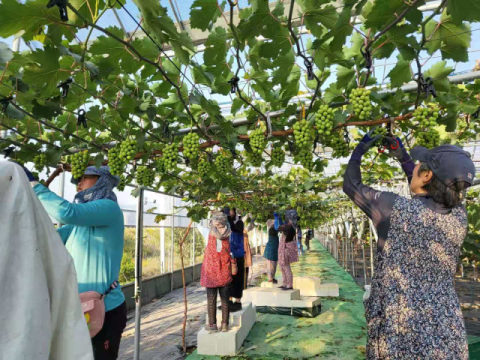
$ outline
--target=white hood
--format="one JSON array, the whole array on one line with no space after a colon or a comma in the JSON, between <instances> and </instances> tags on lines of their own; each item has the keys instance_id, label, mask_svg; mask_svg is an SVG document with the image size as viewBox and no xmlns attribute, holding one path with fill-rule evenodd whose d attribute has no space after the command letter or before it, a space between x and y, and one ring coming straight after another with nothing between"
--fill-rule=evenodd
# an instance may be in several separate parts
<instances>
[{"instance_id":1,"label":"white hood","mask_svg":"<svg viewBox=\"0 0 480 360\"><path fill-rule=\"evenodd\" d=\"M22 168L15 163L1 161L0 167L0 322L2 329L0 333L0 360L92 360L93 356L90 337L80 305L76 275L73 262L56 231L49 217L34 193Z\"/></svg>"}]
</instances>

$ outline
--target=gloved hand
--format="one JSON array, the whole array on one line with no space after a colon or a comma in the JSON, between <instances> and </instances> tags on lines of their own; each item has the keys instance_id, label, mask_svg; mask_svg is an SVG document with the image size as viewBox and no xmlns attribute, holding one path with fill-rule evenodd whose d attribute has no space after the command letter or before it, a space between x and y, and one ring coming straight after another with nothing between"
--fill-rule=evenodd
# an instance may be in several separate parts
<instances>
[{"instance_id":1,"label":"gloved hand","mask_svg":"<svg viewBox=\"0 0 480 360\"><path fill-rule=\"evenodd\" d=\"M15 161L11 161L13 162L20 166L21 166L25 173L29 181L29 182L38 181L38 178L31 173L26 167L19 163Z\"/></svg>"},{"instance_id":2,"label":"gloved hand","mask_svg":"<svg viewBox=\"0 0 480 360\"><path fill-rule=\"evenodd\" d=\"M355 151L360 153L362 155L366 153L370 148L374 146L377 141L382 137L382 135L378 135L374 137L371 137L374 135L372 135L375 129L375 127L374 127L365 135L357 146L355 150Z\"/></svg>"},{"instance_id":3,"label":"gloved hand","mask_svg":"<svg viewBox=\"0 0 480 360\"><path fill-rule=\"evenodd\" d=\"M400 161L404 158L404 147L401 140L397 137L398 138L387 136L384 139L388 153ZM393 146L396 149L392 149Z\"/></svg>"}]
</instances>

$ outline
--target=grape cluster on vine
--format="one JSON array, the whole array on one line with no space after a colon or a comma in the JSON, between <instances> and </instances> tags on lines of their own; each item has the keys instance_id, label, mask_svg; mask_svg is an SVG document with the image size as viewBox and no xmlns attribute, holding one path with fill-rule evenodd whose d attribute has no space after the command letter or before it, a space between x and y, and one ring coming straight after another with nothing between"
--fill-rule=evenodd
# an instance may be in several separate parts
<instances>
[{"instance_id":1,"label":"grape cluster on vine","mask_svg":"<svg viewBox=\"0 0 480 360\"><path fill-rule=\"evenodd\" d=\"M228 174L232 169L233 164L232 159L231 157L227 156L224 154L219 154L215 160L215 164L217 169L224 175Z\"/></svg>"},{"instance_id":2,"label":"grape cluster on vine","mask_svg":"<svg viewBox=\"0 0 480 360\"><path fill-rule=\"evenodd\" d=\"M70 160L72 169L71 168L72 176L76 179L78 179L82 177L90 161L90 155L89 155L87 150L86 150L72 155L71 156Z\"/></svg>"},{"instance_id":3,"label":"grape cluster on vine","mask_svg":"<svg viewBox=\"0 0 480 360\"><path fill-rule=\"evenodd\" d=\"M381 136L375 143L374 145L378 146L379 145L382 143L383 137L387 135L387 129L383 127L379 126L377 127L375 127L372 133L372 138L373 138L379 135Z\"/></svg>"},{"instance_id":4,"label":"grape cluster on vine","mask_svg":"<svg viewBox=\"0 0 480 360\"><path fill-rule=\"evenodd\" d=\"M321 105L315 117L315 122L317 129L318 133L322 136L323 135L328 136L331 134L333 127L334 110L327 105Z\"/></svg>"},{"instance_id":5,"label":"grape cluster on vine","mask_svg":"<svg viewBox=\"0 0 480 360\"><path fill-rule=\"evenodd\" d=\"M126 184L126 178L122 175L120 175L120 180L118 185L117 186L117 190L122 192L123 191L124 191Z\"/></svg>"},{"instance_id":6,"label":"grape cluster on vine","mask_svg":"<svg viewBox=\"0 0 480 360\"><path fill-rule=\"evenodd\" d=\"M309 170L312 170L314 165L313 160L313 155L311 151L304 149L303 149L297 154L297 158L301 165L305 168Z\"/></svg>"},{"instance_id":7,"label":"grape cluster on vine","mask_svg":"<svg viewBox=\"0 0 480 360\"><path fill-rule=\"evenodd\" d=\"M417 145L423 146L427 148L431 149L440 145L440 134L434 129L430 129L427 131L418 132L415 136Z\"/></svg>"},{"instance_id":8,"label":"grape cluster on vine","mask_svg":"<svg viewBox=\"0 0 480 360\"><path fill-rule=\"evenodd\" d=\"M108 161L110 169L111 174L114 175L119 176L123 174L125 167L126 163L125 162L120 156L120 152L121 152L120 148L116 147L112 148L108 151Z\"/></svg>"},{"instance_id":9,"label":"grape cluster on vine","mask_svg":"<svg viewBox=\"0 0 480 360\"><path fill-rule=\"evenodd\" d=\"M271 153L271 161L273 165L277 167L281 167L283 164L285 160L285 153L281 146L274 146L274 147Z\"/></svg>"},{"instance_id":10,"label":"grape cluster on vine","mask_svg":"<svg viewBox=\"0 0 480 360\"><path fill-rule=\"evenodd\" d=\"M146 187L150 187L152 186L155 179L155 173L153 169L149 168L146 166L138 166L136 172L136 181L138 185L142 185Z\"/></svg>"},{"instance_id":11,"label":"grape cluster on vine","mask_svg":"<svg viewBox=\"0 0 480 360\"><path fill-rule=\"evenodd\" d=\"M426 128L433 127L437 126L437 120L439 116L439 108L435 105L431 105L427 107L419 107L413 112L413 116L416 121L418 121L419 126L425 129Z\"/></svg>"},{"instance_id":12,"label":"grape cluster on vine","mask_svg":"<svg viewBox=\"0 0 480 360\"><path fill-rule=\"evenodd\" d=\"M119 155L120 159L124 161L125 164L129 161L134 159L139 149L138 150L137 142L134 140L129 140L127 139L120 144L120 151Z\"/></svg>"},{"instance_id":13,"label":"grape cluster on vine","mask_svg":"<svg viewBox=\"0 0 480 360\"><path fill-rule=\"evenodd\" d=\"M294 133L296 145L300 148L304 149L310 147L313 141L311 130L309 123L304 119L295 123L293 126Z\"/></svg>"},{"instance_id":14,"label":"grape cluster on vine","mask_svg":"<svg viewBox=\"0 0 480 360\"><path fill-rule=\"evenodd\" d=\"M352 90L350 99L350 103L352 104L355 115L361 120L365 119L371 116L373 108L370 98L371 91L364 88L358 88Z\"/></svg>"},{"instance_id":15,"label":"grape cluster on vine","mask_svg":"<svg viewBox=\"0 0 480 360\"><path fill-rule=\"evenodd\" d=\"M162 158L163 164L165 171L173 171L176 169L178 162L178 144L174 143L167 145L163 150L162 154Z\"/></svg>"},{"instance_id":16,"label":"grape cluster on vine","mask_svg":"<svg viewBox=\"0 0 480 360\"><path fill-rule=\"evenodd\" d=\"M349 148L348 144L344 139L339 133L335 133L335 136L331 137L329 142L329 146L333 149L332 156L335 158L347 157L349 154Z\"/></svg>"},{"instance_id":17,"label":"grape cluster on vine","mask_svg":"<svg viewBox=\"0 0 480 360\"><path fill-rule=\"evenodd\" d=\"M202 158L199 163L197 169L198 172L201 177L206 177L210 171L211 169L211 163L207 160L209 159Z\"/></svg>"},{"instance_id":18,"label":"grape cluster on vine","mask_svg":"<svg viewBox=\"0 0 480 360\"><path fill-rule=\"evenodd\" d=\"M247 160L252 166L256 167L260 167L263 161L263 158L262 153L246 151L246 156Z\"/></svg>"},{"instance_id":19,"label":"grape cluster on vine","mask_svg":"<svg viewBox=\"0 0 480 360\"><path fill-rule=\"evenodd\" d=\"M187 158L191 159L195 159L198 157L200 149L199 148L199 142L200 138L197 133L191 132L185 136L183 143L183 153Z\"/></svg>"},{"instance_id":20,"label":"grape cluster on vine","mask_svg":"<svg viewBox=\"0 0 480 360\"><path fill-rule=\"evenodd\" d=\"M36 155L33 159L33 161L35 165L35 169L40 172L40 170L41 172L46 165L47 165L47 161L46 156L45 154L38 154L40 155Z\"/></svg>"},{"instance_id":21,"label":"grape cluster on vine","mask_svg":"<svg viewBox=\"0 0 480 360\"><path fill-rule=\"evenodd\" d=\"M261 154L264 150L266 145L266 141L264 133L265 133L265 127L262 122L261 126L252 131L249 136L249 143L251 148L254 153Z\"/></svg>"}]
</instances>

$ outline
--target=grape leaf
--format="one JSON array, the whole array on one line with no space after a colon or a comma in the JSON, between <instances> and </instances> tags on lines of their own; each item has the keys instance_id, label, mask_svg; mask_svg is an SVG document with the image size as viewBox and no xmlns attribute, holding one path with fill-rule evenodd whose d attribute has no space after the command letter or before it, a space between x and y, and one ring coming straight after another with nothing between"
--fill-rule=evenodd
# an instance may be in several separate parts
<instances>
[{"instance_id":1,"label":"grape leaf","mask_svg":"<svg viewBox=\"0 0 480 360\"><path fill-rule=\"evenodd\" d=\"M174 51L176 57L180 60L182 64L189 64L190 56L194 51L193 43L189 35L183 31L179 33L176 28L172 20L167 13L167 9L160 5L159 1L151 0L133 0L142 14L144 22L144 27L153 34L160 43L169 43Z\"/></svg>"},{"instance_id":2,"label":"grape leaf","mask_svg":"<svg viewBox=\"0 0 480 360\"><path fill-rule=\"evenodd\" d=\"M440 49L442 55L442 59L451 59L455 61L468 61L468 50L471 40L470 26L466 24L456 25L452 22L451 17L444 12L440 20L440 23L432 20L427 23L425 32L427 40L426 45L425 45L430 55L431 54Z\"/></svg>"},{"instance_id":3,"label":"grape leaf","mask_svg":"<svg viewBox=\"0 0 480 360\"><path fill-rule=\"evenodd\" d=\"M412 76L411 77L410 61L405 60L399 55L398 61L393 69L389 72L388 76L391 80L391 86L392 88L401 86L405 83L409 82L411 80Z\"/></svg>"},{"instance_id":4,"label":"grape leaf","mask_svg":"<svg viewBox=\"0 0 480 360\"><path fill-rule=\"evenodd\" d=\"M326 34L322 40L325 41L333 36L333 39L330 44L330 48L334 51L341 51L343 46L345 43L346 39L352 32L354 28L350 25L351 15L351 7L346 6L343 10L339 17L337 22L334 28Z\"/></svg>"},{"instance_id":5,"label":"grape leaf","mask_svg":"<svg viewBox=\"0 0 480 360\"><path fill-rule=\"evenodd\" d=\"M31 53L29 57L32 62L30 65L26 66L23 78L25 82L34 87L41 93L44 98L46 98L53 94L58 92L57 85L62 81L66 80L70 75L69 71L62 71L59 64L60 52L58 49L46 46L44 50L39 49Z\"/></svg>"},{"instance_id":6,"label":"grape leaf","mask_svg":"<svg viewBox=\"0 0 480 360\"><path fill-rule=\"evenodd\" d=\"M404 10L407 6L403 0L391 0L387 1L381 0L375 0L371 9L366 18L365 25L367 29L379 30L389 24L396 20L396 16Z\"/></svg>"},{"instance_id":7,"label":"grape leaf","mask_svg":"<svg viewBox=\"0 0 480 360\"><path fill-rule=\"evenodd\" d=\"M0 64L5 64L10 61L13 57L13 53L7 44L3 42L0 42ZM2 70L3 68L4 67L0 67Z\"/></svg>"},{"instance_id":8,"label":"grape leaf","mask_svg":"<svg viewBox=\"0 0 480 360\"><path fill-rule=\"evenodd\" d=\"M302 6L304 21L306 27L314 36L319 37L323 36L324 32L322 25L326 28L330 29L334 28L338 20L339 16L335 7L331 6L327 6L323 8L319 8L318 4L313 1L304 1Z\"/></svg>"},{"instance_id":9,"label":"grape leaf","mask_svg":"<svg viewBox=\"0 0 480 360\"><path fill-rule=\"evenodd\" d=\"M340 88L345 88L355 77L355 70L352 68L346 68L338 65L337 70L337 86Z\"/></svg>"},{"instance_id":10,"label":"grape leaf","mask_svg":"<svg viewBox=\"0 0 480 360\"><path fill-rule=\"evenodd\" d=\"M295 64L295 56L292 50L285 56L280 56L272 63L277 69L273 71L272 75L273 75L272 83L275 85L280 84L284 84L288 79L293 68Z\"/></svg>"},{"instance_id":11,"label":"grape leaf","mask_svg":"<svg viewBox=\"0 0 480 360\"><path fill-rule=\"evenodd\" d=\"M230 69L227 63L226 58L228 49L226 43L228 39L227 34L225 29L221 27L216 27L215 30L210 33L205 44L206 48L204 52L204 63L207 67L207 71L217 76L221 76L225 77L230 73Z\"/></svg>"},{"instance_id":12,"label":"grape leaf","mask_svg":"<svg viewBox=\"0 0 480 360\"><path fill-rule=\"evenodd\" d=\"M447 9L448 13L452 16L452 20L454 24L459 25L464 21L476 22L480 21L480 2L477 0L449 0L447 3Z\"/></svg>"},{"instance_id":13,"label":"grape leaf","mask_svg":"<svg viewBox=\"0 0 480 360\"><path fill-rule=\"evenodd\" d=\"M190 24L192 28L197 28L203 30L211 30L213 26L217 19L221 16L223 11L225 7L226 1L224 1L219 5L216 0L195 0L191 6L190 17Z\"/></svg>"},{"instance_id":14,"label":"grape leaf","mask_svg":"<svg viewBox=\"0 0 480 360\"><path fill-rule=\"evenodd\" d=\"M450 84L448 79L448 75L454 70L450 67L446 67L446 61L442 61L435 64L428 70L424 73L425 78L432 77L435 88L439 91L448 91Z\"/></svg>"}]
</instances>

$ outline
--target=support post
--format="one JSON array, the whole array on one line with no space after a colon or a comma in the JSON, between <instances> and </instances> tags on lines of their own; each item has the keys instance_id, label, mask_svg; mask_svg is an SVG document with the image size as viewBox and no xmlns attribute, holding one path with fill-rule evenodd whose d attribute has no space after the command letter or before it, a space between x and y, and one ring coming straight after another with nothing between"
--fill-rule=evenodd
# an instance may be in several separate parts
<instances>
[{"instance_id":1,"label":"support post","mask_svg":"<svg viewBox=\"0 0 480 360\"><path fill-rule=\"evenodd\" d=\"M140 188L139 194L137 200L136 227L135 261L135 327L134 350L134 360L139 360L140 356L140 342L141 336L140 332L141 318L141 301L142 279L142 260L143 238L143 211L144 189Z\"/></svg>"},{"instance_id":2,"label":"support post","mask_svg":"<svg viewBox=\"0 0 480 360\"><path fill-rule=\"evenodd\" d=\"M196 255L195 257L196 242L195 227L195 223L193 223L193 235L192 254L192 261L191 259L192 267L192 282L196 281L195 280L195 263Z\"/></svg>"},{"instance_id":3,"label":"support post","mask_svg":"<svg viewBox=\"0 0 480 360\"><path fill-rule=\"evenodd\" d=\"M165 229L166 228L162 227L160 229L160 270L161 274L164 274L166 272L165 255Z\"/></svg>"},{"instance_id":4,"label":"support post","mask_svg":"<svg viewBox=\"0 0 480 360\"><path fill-rule=\"evenodd\" d=\"M363 261L364 279L364 285L367 285L367 276L366 263L365 248L365 244L363 240L364 239L361 239L362 243L362 253Z\"/></svg>"},{"instance_id":5,"label":"support post","mask_svg":"<svg viewBox=\"0 0 480 360\"><path fill-rule=\"evenodd\" d=\"M174 221L175 217L174 210L173 197L172 199L172 216L171 235L171 281L171 291L173 291L174 285L174 278L173 274L174 270Z\"/></svg>"}]
</instances>

